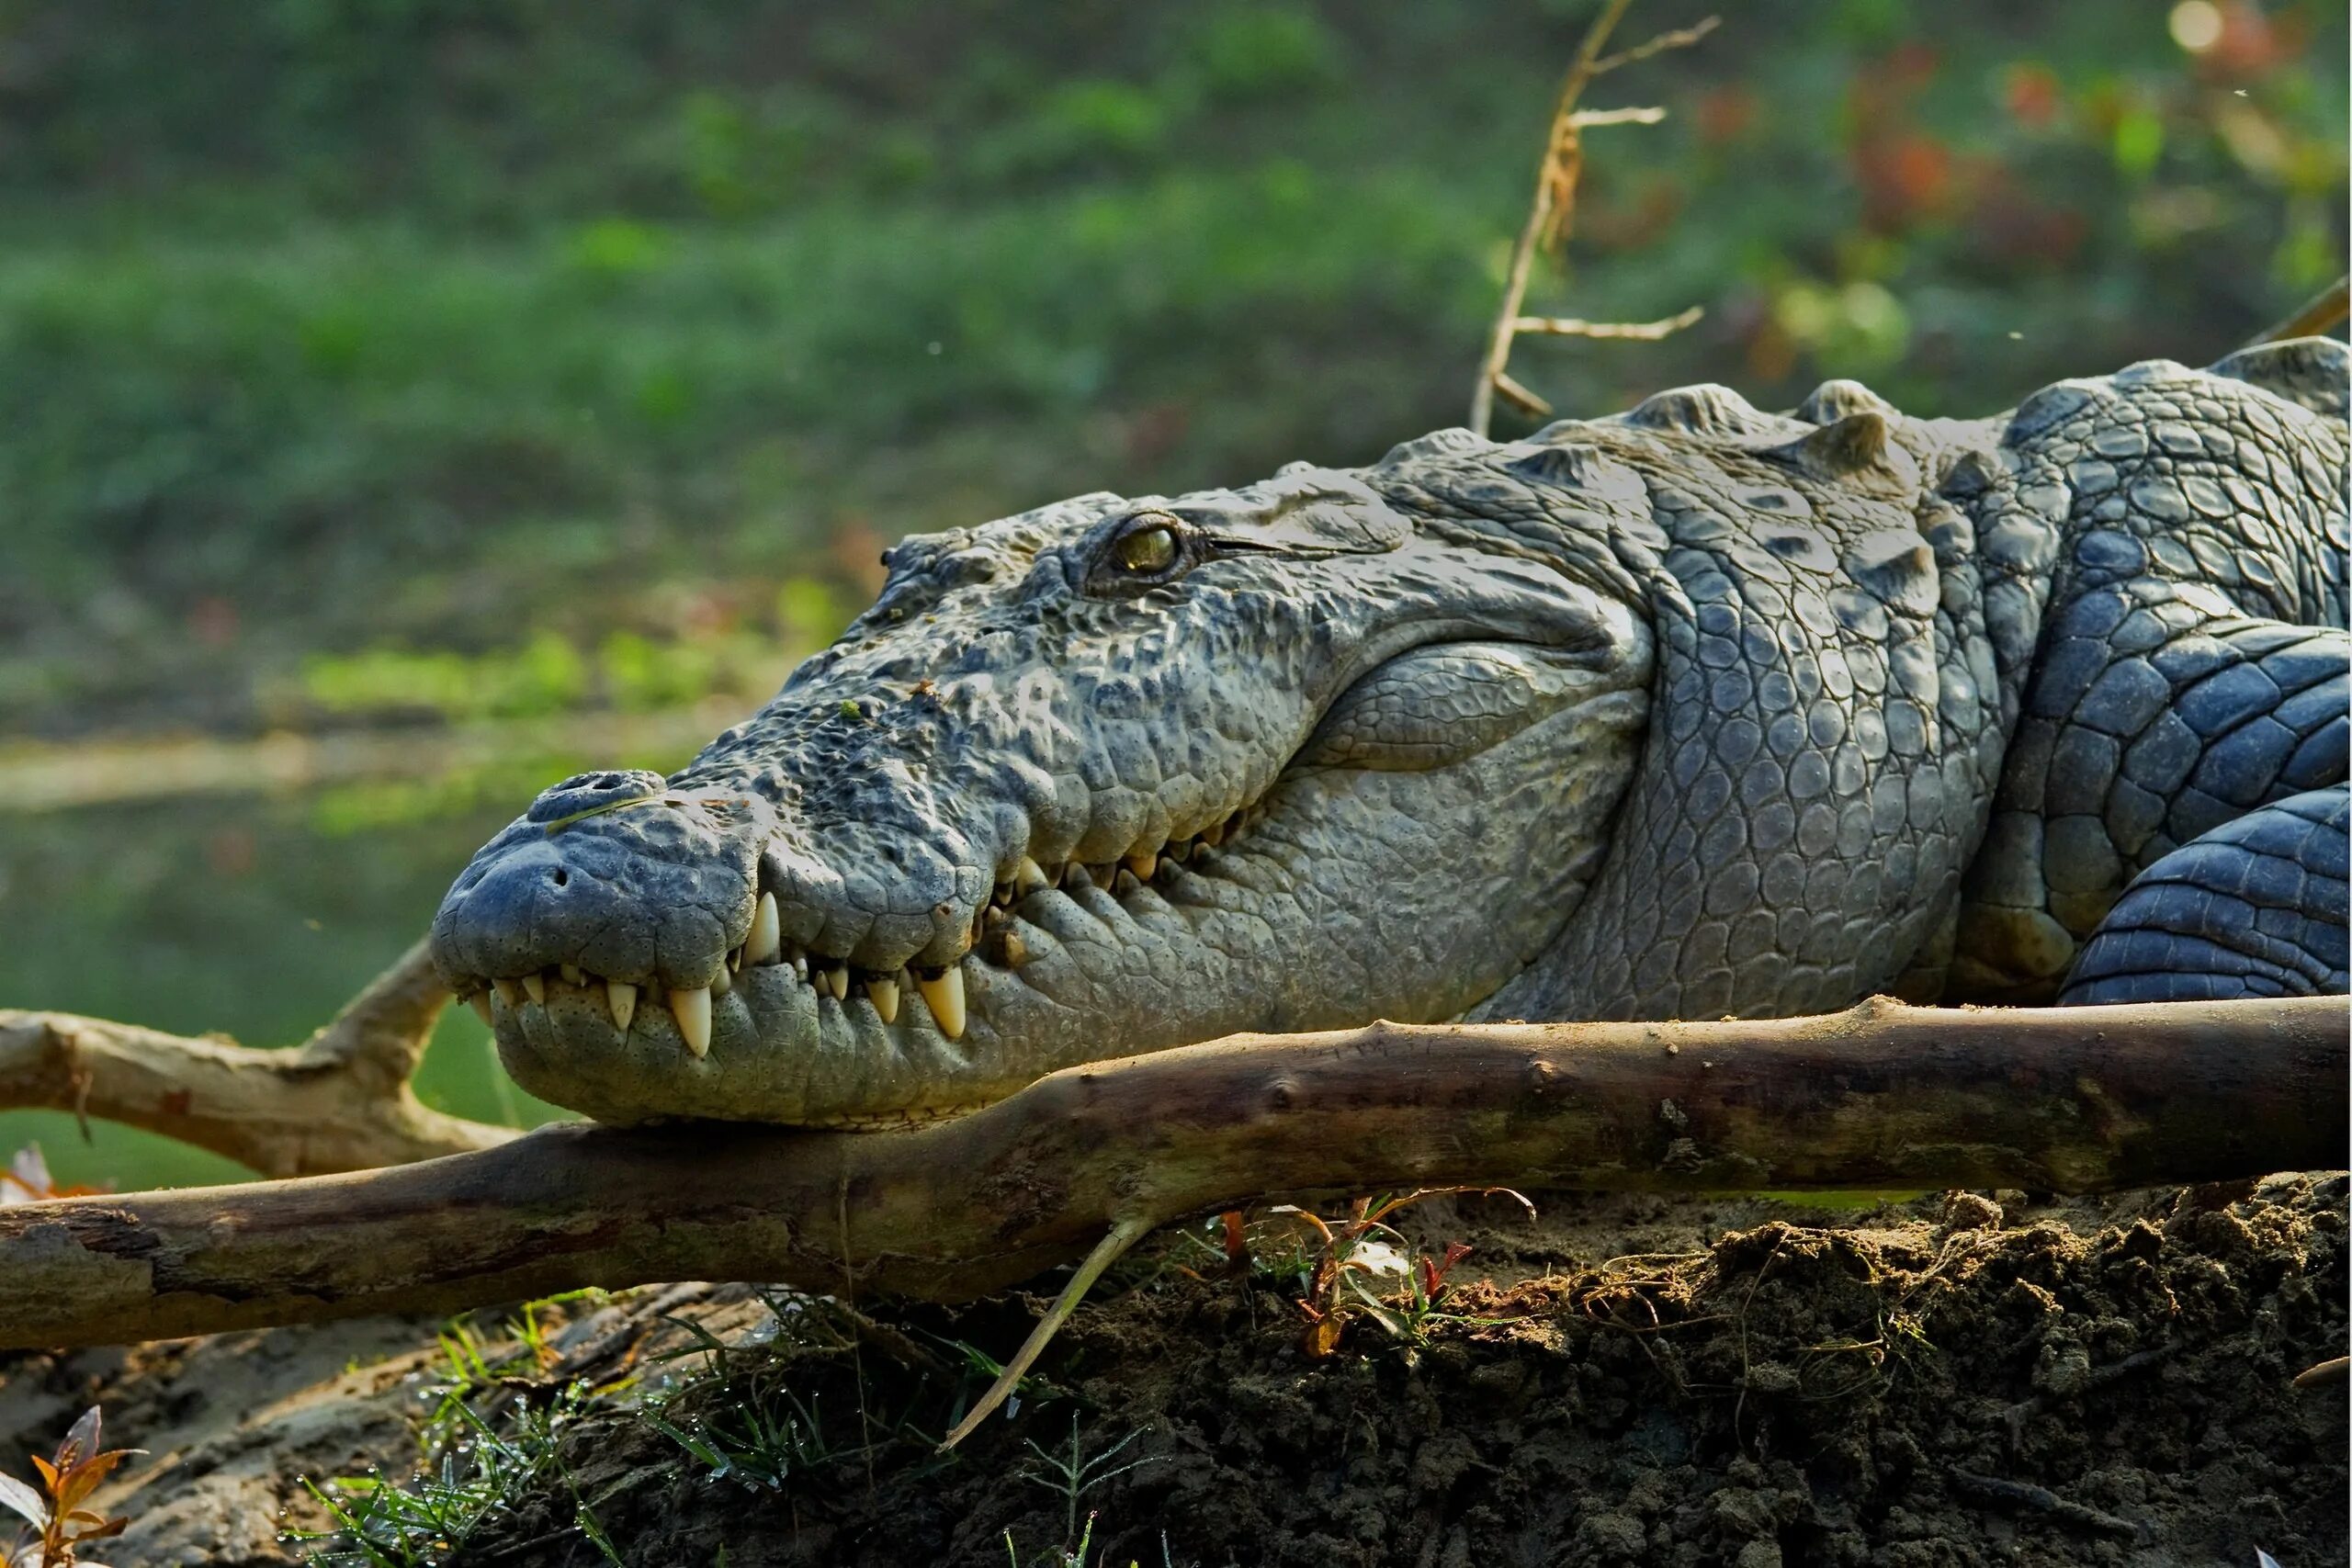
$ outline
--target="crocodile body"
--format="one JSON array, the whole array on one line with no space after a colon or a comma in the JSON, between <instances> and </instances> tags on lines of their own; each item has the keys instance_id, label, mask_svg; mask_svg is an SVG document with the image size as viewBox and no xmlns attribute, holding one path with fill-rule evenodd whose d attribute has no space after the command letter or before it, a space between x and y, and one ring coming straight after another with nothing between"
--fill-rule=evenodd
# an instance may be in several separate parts
<instances>
[{"instance_id":1,"label":"crocodile body","mask_svg":"<svg viewBox=\"0 0 2352 1568\"><path fill-rule=\"evenodd\" d=\"M2304 339L2243 352L2203 372L2160 361L2050 388L1984 421L1909 420L1855 382L1829 382L1787 416L1702 386L1507 444L1440 431L1358 470L1295 464L1261 484L1167 499L1092 495L894 547L880 600L762 709L671 777L616 772L565 780L475 856L435 919L436 962L492 1018L508 1069L532 1091L609 1121L690 1115L842 1124L885 1123L967 1109L1068 1064L1253 1030L1303 1030L1386 1019L1772 1016L1830 1010L1878 991L1945 1000L2082 1001L2345 990L2346 659L2346 353Z\"/></svg>"}]
</instances>

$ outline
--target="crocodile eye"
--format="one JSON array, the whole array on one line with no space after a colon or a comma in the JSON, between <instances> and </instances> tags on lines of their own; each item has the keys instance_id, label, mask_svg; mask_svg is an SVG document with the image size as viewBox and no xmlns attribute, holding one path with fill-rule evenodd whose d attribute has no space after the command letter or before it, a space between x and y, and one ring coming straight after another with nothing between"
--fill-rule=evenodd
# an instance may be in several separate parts
<instances>
[{"instance_id":1,"label":"crocodile eye","mask_svg":"<svg viewBox=\"0 0 2352 1568\"><path fill-rule=\"evenodd\" d=\"M1165 524L1153 524L1126 532L1114 545L1114 555L1125 570L1139 575L1157 575L1174 566L1180 552L1180 547L1173 528Z\"/></svg>"}]
</instances>

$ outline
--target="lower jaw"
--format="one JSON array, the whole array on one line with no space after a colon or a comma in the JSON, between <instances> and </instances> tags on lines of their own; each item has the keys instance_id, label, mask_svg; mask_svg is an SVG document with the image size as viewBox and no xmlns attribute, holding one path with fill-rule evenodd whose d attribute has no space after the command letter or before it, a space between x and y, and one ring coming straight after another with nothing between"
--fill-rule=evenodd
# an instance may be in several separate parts
<instances>
[{"instance_id":1,"label":"lower jaw","mask_svg":"<svg viewBox=\"0 0 2352 1568\"><path fill-rule=\"evenodd\" d=\"M1012 922L1028 955L1019 971L967 958L961 967L971 1015L963 1037L949 1041L922 1007L907 1007L888 1025L861 993L840 1001L776 964L740 971L728 993L713 998L708 1053L691 1055L664 1007L639 1005L628 1031L618 1029L595 988L548 984L543 1002L495 1010L495 1033L504 1067L526 1091L610 1124L694 1118L825 1127L885 1128L910 1125L978 1109L1066 1065L1188 1044L1238 1032L1333 1027L1352 1021L1363 1000L1286 995L1241 972L1216 939L1220 924L1262 925L1256 896L1234 881L1173 867L1158 885L1119 896L1093 887L1035 895Z\"/></svg>"}]
</instances>

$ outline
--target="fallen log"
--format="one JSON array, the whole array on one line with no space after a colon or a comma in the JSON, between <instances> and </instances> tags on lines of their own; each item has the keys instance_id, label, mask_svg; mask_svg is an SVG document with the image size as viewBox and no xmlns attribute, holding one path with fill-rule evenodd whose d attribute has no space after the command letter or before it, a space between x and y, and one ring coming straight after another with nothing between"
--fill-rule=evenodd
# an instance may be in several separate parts
<instances>
[{"instance_id":1,"label":"fallen log","mask_svg":"<svg viewBox=\"0 0 2352 1568\"><path fill-rule=\"evenodd\" d=\"M1874 999L1840 1014L1773 1022L1398 1026L1293 1036L1248 1036L1063 1071L973 1115L912 1131L843 1134L744 1125L545 1128L498 1146L388 1169L241 1186L79 1198L0 1210L0 1348L119 1342L395 1311L444 1312L576 1289L687 1279L760 1279L838 1293L967 1299L1081 1257L1105 1237L1275 1196L1448 1184L1658 1191L2003 1187L2075 1193L2342 1165L2347 1138L2346 1014L2342 998L2048 1010L1939 1010Z\"/></svg>"},{"instance_id":2,"label":"fallen log","mask_svg":"<svg viewBox=\"0 0 2352 1568\"><path fill-rule=\"evenodd\" d=\"M190 1038L115 1021L65 1013L0 1010L0 1109L52 1108L146 1129L224 1156L267 1176L300 1176L361 1169L493 1146L515 1136L514 1130L453 1117L424 1106L409 1084L448 995L420 941L303 1043L288 1049L251 1048L219 1036Z\"/></svg>"}]
</instances>

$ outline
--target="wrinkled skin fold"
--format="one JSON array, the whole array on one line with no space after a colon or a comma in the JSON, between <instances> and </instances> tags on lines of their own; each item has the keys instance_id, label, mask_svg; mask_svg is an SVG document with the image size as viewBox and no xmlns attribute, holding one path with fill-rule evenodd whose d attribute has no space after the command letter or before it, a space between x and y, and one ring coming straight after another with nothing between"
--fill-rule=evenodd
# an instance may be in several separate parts
<instances>
[{"instance_id":1,"label":"wrinkled skin fold","mask_svg":"<svg viewBox=\"0 0 2352 1568\"><path fill-rule=\"evenodd\" d=\"M2195 372L2162 362L2039 393L2013 414L1973 423L1908 421L1855 383L1828 383L1791 417L1761 413L1718 387L1669 391L1612 420L1559 423L1520 443L1440 431L1358 470L1296 466L1243 489L1137 500L1100 493L894 547L878 602L757 713L671 777L616 772L564 780L474 857L435 920L435 964L492 1021L504 1064L527 1089L608 1122L689 1116L883 1126L985 1104L1059 1066L1232 1034L1464 1017L1702 1017L1827 1011L1877 989L2046 998L2134 873L2186 842L2214 799L2227 820L2344 778L2342 736L2316 715L2345 653L2344 625L2341 351L2301 343ZM2265 739L2196 771L2242 730L2198 727L2215 705L2168 687L2127 737L2098 704L2066 708L2040 761L2083 726L2110 743L2057 793L2131 789L2165 805L2154 820L2035 796L2013 777L2012 741L2041 722L2045 630L2116 593L2176 637L2287 627L2227 667L2270 659ZM2132 765L2127 741L2175 714L2202 747L2187 768ZM2165 653L2109 638L2092 651L2161 664Z\"/></svg>"}]
</instances>

